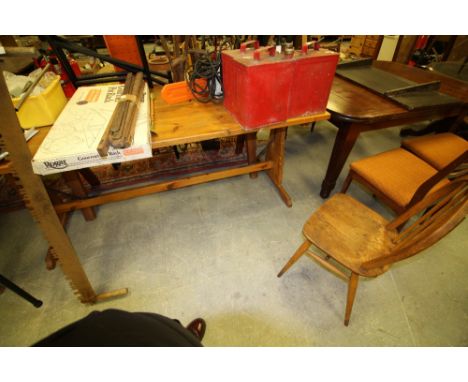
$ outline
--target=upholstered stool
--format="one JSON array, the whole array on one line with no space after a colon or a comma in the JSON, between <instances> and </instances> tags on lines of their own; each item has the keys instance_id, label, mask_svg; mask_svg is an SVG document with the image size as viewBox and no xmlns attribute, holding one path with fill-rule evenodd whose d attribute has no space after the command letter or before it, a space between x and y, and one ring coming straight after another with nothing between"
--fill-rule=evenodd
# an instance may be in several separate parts
<instances>
[{"instance_id":1,"label":"upholstered stool","mask_svg":"<svg viewBox=\"0 0 468 382\"><path fill-rule=\"evenodd\" d=\"M404 140L402 143L402 147L410 151L425 161L438 170L444 168L454 160L463 154L468 152L468 142L464 139L452 133L442 133L440 134L425 136L413 139Z\"/></svg>"},{"instance_id":2,"label":"upholstered stool","mask_svg":"<svg viewBox=\"0 0 468 382\"><path fill-rule=\"evenodd\" d=\"M433 167L415 155L401 148L398 148L356 161L351 164L348 176L343 186L342 193L346 192L352 180L354 180L366 187L393 210L398 214L402 213L413 203L418 201L414 199L416 193L425 182L429 182L438 175L438 170ZM433 187L428 188L431 193L449 182L446 178L439 181L435 180Z\"/></svg>"}]
</instances>

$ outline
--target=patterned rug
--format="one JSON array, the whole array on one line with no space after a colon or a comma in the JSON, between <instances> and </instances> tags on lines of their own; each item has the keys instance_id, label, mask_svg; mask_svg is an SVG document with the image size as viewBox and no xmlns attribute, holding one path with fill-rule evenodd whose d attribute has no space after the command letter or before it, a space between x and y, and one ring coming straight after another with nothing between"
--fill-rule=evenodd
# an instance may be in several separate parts
<instances>
[{"instance_id":1,"label":"patterned rug","mask_svg":"<svg viewBox=\"0 0 468 382\"><path fill-rule=\"evenodd\" d=\"M158 180L169 179L180 176L194 173L203 172L225 167L247 164L247 157L244 149L240 154L236 154L236 137L230 137L197 143L170 147L154 150L152 158L130 162L124 162L117 166L108 165L93 167L93 171L102 184L98 187L91 188L86 181L84 183L91 195L98 192L129 187L136 184ZM10 176L0 176L0 212L5 212L25 207ZM71 191L59 174L43 177L44 183L49 192L57 194L65 201L73 198Z\"/></svg>"}]
</instances>

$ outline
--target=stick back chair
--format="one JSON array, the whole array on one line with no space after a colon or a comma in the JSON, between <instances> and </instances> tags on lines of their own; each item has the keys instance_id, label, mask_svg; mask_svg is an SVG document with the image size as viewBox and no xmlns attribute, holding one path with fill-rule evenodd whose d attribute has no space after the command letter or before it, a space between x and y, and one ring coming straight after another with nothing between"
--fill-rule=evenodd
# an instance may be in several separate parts
<instances>
[{"instance_id":1,"label":"stick back chair","mask_svg":"<svg viewBox=\"0 0 468 382\"><path fill-rule=\"evenodd\" d=\"M278 274L279 278L304 254L348 281L348 288L344 324L348 326L358 284L359 276L375 277L387 271L392 264L410 257L428 248L442 238L462 221L468 211L468 175L454 180L438 190L428 195L399 216L390 221L348 195L341 193L336 194L315 211L304 225L303 232L306 239ZM307 250L313 245L318 249L318 254ZM407 227L400 232L398 228L408 222Z\"/></svg>"}]
</instances>

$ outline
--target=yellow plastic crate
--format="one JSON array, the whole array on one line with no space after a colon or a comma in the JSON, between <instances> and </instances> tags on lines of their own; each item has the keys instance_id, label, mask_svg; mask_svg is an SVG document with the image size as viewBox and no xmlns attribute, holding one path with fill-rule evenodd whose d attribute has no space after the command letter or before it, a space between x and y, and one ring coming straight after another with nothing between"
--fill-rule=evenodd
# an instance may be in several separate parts
<instances>
[{"instance_id":1,"label":"yellow plastic crate","mask_svg":"<svg viewBox=\"0 0 468 382\"><path fill-rule=\"evenodd\" d=\"M34 96L29 96L28 98L17 113L20 124L23 129L28 129L34 127L48 126L53 124L67 103L67 99L62 89L60 82L60 78L56 78L40 95ZM18 96L17 98L13 98L13 103L16 107L20 100Z\"/></svg>"}]
</instances>

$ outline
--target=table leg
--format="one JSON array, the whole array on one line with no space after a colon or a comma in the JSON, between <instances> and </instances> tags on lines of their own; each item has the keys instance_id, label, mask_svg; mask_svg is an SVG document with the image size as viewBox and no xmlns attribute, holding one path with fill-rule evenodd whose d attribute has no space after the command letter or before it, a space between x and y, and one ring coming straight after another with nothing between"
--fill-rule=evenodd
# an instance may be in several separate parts
<instances>
[{"instance_id":1,"label":"table leg","mask_svg":"<svg viewBox=\"0 0 468 382\"><path fill-rule=\"evenodd\" d=\"M257 140L256 142L257 136L257 132L255 131L256 132L246 134L246 142L247 152L248 164L255 164L257 161L256 154ZM258 173L254 172L256 173L251 173L249 174L250 178L257 178L258 174Z\"/></svg>"},{"instance_id":2,"label":"table leg","mask_svg":"<svg viewBox=\"0 0 468 382\"><path fill-rule=\"evenodd\" d=\"M450 127L454 124L458 117L449 117L441 120L435 121L428 124L427 126L420 130L415 130L412 128L402 128L399 133L400 137L416 136L420 136L427 135L433 133L440 133L448 131Z\"/></svg>"},{"instance_id":3,"label":"table leg","mask_svg":"<svg viewBox=\"0 0 468 382\"><path fill-rule=\"evenodd\" d=\"M236 138L236 142L235 153L236 155L240 155L242 153L244 145L246 138L245 140L245 135L238 135Z\"/></svg>"},{"instance_id":4,"label":"table leg","mask_svg":"<svg viewBox=\"0 0 468 382\"><path fill-rule=\"evenodd\" d=\"M270 140L271 142L267 150L266 157L266 161L273 161L273 167L266 172L278 190L281 197L287 206L290 207L292 206L292 202L291 198L286 191L282 185L284 159L285 141L287 128L277 128L279 129L270 130Z\"/></svg>"},{"instance_id":5,"label":"table leg","mask_svg":"<svg viewBox=\"0 0 468 382\"><path fill-rule=\"evenodd\" d=\"M84 178L91 186L96 187L100 185L101 184L99 180L92 170L88 168L84 168L77 171L81 172L80 173Z\"/></svg>"},{"instance_id":6,"label":"table leg","mask_svg":"<svg viewBox=\"0 0 468 382\"><path fill-rule=\"evenodd\" d=\"M72 190L74 194L75 194L81 197L87 197L87 192L83 184L78 171L69 171L63 173L65 180ZM95 219L96 215L95 211L93 207L88 207L81 210L84 217L86 221L90 221Z\"/></svg>"},{"instance_id":7,"label":"table leg","mask_svg":"<svg viewBox=\"0 0 468 382\"><path fill-rule=\"evenodd\" d=\"M327 198L336 185L336 181L360 133L360 129L358 125L348 124L339 127L330 159L328 165L327 172L322 184L320 195L323 198Z\"/></svg>"}]
</instances>

